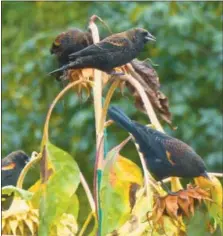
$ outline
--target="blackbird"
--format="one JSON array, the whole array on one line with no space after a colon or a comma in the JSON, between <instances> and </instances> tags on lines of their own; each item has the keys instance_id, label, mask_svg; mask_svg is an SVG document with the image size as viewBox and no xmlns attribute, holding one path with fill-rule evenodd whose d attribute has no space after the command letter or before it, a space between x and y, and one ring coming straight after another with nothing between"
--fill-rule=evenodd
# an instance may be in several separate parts
<instances>
[{"instance_id":1,"label":"blackbird","mask_svg":"<svg viewBox=\"0 0 223 236\"><path fill-rule=\"evenodd\" d=\"M64 65L69 62L69 54L79 51L83 49L93 43L92 37L90 33L91 32L84 32L80 30L75 28L59 34L54 41L52 45L50 50L51 54L55 54L57 57L60 66Z\"/></svg>"},{"instance_id":2,"label":"blackbird","mask_svg":"<svg viewBox=\"0 0 223 236\"><path fill-rule=\"evenodd\" d=\"M93 42L90 32L84 32L79 29L75 28L59 34L56 38L52 44L50 51L51 54L55 54L57 58L59 67L66 65L69 61L69 54L74 53L83 49L92 44ZM57 81L59 78L62 74L62 72L56 74Z\"/></svg>"},{"instance_id":3,"label":"blackbird","mask_svg":"<svg viewBox=\"0 0 223 236\"><path fill-rule=\"evenodd\" d=\"M208 178L208 176L204 162L200 156L189 146L185 143L179 140L168 135L143 125L131 120L123 111L116 107L111 107L108 111L109 117L113 120L120 126L130 133L134 138L136 143L139 147L139 150L142 154L146 162L147 167L156 180L161 181L165 178L170 177L194 177L203 176Z\"/></svg>"},{"instance_id":4,"label":"blackbird","mask_svg":"<svg viewBox=\"0 0 223 236\"><path fill-rule=\"evenodd\" d=\"M1 174L2 180L1 184L2 187L10 185L16 186L18 178L22 170L25 166L26 164L29 160L30 159L23 151L19 150L11 153L9 155L2 159ZM6 198L2 205L3 210L7 210L11 204L11 203L13 199L13 194L9 196L7 195L2 195L3 198Z\"/></svg>"},{"instance_id":5,"label":"blackbird","mask_svg":"<svg viewBox=\"0 0 223 236\"><path fill-rule=\"evenodd\" d=\"M109 74L114 74L114 68L121 66L129 62L136 57L142 50L145 44L150 40L155 41L155 37L150 34L147 30L140 28L134 28L127 31L112 35L95 44L89 46L80 51L73 53L69 55L70 61L67 65L62 66L62 67L51 72L50 74L52 74L69 69L94 68L95 68L108 73Z\"/></svg>"}]
</instances>

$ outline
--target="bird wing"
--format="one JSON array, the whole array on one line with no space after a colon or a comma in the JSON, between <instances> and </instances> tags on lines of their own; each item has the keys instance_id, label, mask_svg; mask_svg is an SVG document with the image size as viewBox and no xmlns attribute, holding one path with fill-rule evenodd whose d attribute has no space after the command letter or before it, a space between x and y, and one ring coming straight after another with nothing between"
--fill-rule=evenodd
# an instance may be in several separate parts
<instances>
[{"instance_id":1,"label":"bird wing","mask_svg":"<svg viewBox=\"0 0 223 236\"><path fill-rule=\"evenodd\" d=\"M172 155L180 157L185 155L185 153L195 153L195 151L189 146L185 143L177 139L167 136L168 137L161 137L160 140L165 147L167 151L171 152Z\"/></svg>"},{"instance_id":2,"label":"bird wing","mask_svg":"<svg viewBox=\"0 0 223 236\"><path fill-rule=\"evenodd\" d=\"M8 179L6 178L12 177L14 172L12 171L14 170L3 170L3 168L1 172L2 176L2 181L6 181Z\"/></svg>"},{"instance_id":3,"label":"bird wing","mask_svg":"<svg viewBox=\"0 0 223 236\"><path fill-rule=\"evenodd\" d=\"M14 169L14 168L16 165L16 163L12 161L7 158L3 158L1 161L2 166L1 164L1 170L9 170Z\"/></svg>"},{"instance_id":4,"label":"bird wing","mask_svg":"<svg viewBox=\"0 0 223 236\"><path fill-rule=\"evenodd\" d=\"M166 162L166 159L164 159L166 154L166 150L165 147L162 142L159 141L155 139L153 132L154 132L153 129L147 127L136 122L134 122L135 126L136 129L139 134L138 138L135 138L142 140L143 145L145 145L147 149L151 149L152 153L156 153L156 158L158 158L163 161ZM140 142L139 145L140 147Z\"/></svg>"},{"instance_id":5,"label":"bird wing","mask_svg":"<svg viewBox=\"0 0 223 236\"><path fill-rule=\"evenodd\" d=\"M120 52L124 50L130 46L131 42L131 41L126 38L115 36L117 37L112 36L114 37L108 37L98 43L90 45L82 50L71 54L69 56L70 59L75 59L78 57L82 57L92 55L96 55L108 52Z\"/></svg>"},{"instance_id":6,"label":"bird wing","mask_svg":"<svg viewBox=\"0 0 223 236\"><path fill-rule=\"evenodd\" d=\"M161 143L164 147L166 151L166 157L171 164L174 165L178 163L180 163L183 161L180 159L188 158L188 162L193 156L193 159L196 160L198 158L194 158L194 157L198 157L199 158L198 154L188 145L185 143L175 138L169 136L165 134L163 134L159 132L159 135L156 135L157 130L154 134L156 140Z\"/></svg>"}]
</instances>

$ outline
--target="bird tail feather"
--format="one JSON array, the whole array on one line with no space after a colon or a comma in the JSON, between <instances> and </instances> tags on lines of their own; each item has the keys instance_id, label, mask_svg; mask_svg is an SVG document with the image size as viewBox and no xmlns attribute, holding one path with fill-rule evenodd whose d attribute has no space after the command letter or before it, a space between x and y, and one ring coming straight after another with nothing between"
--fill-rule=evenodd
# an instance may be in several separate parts
<instances>
[{"instance_id":1,"label":"bird tail feather","mask_svg":"<svg viewBox=\"0 0 223 236\"><path fill-rule=\"evenodd\" d=\"M134 133L134 126L133 122L120 108L113 106L111 106L108 110L108 116L120 126L126 130L127 131L131 133Z\"/></svg>"},{"instance_id":2,"label":"bird tail feather","mask_svg":"<svg viewBox=\"0 0 223 236\"><path fill-rule=\"evenodd\" d=\"M75 60L74 62L70 62L70 63L59 68L55 70L54 70L47 75L52 75L59 72L63 72L64 70L71 69L76 69L74 68L78 67L78 62L77 64Z\"/></svg>"},{"instance_id":3,"label":"bird tail feather","mask_svg":"<svg viewBox=\"0 0 223 236\"><path fill-rule=\"evenodd\" d=\"M54 70L47 74L49 75L53 75L59 72L62 72L70 67L68 66L70 65L66 65L64 66Z\"/></svg>"}]
</instances>

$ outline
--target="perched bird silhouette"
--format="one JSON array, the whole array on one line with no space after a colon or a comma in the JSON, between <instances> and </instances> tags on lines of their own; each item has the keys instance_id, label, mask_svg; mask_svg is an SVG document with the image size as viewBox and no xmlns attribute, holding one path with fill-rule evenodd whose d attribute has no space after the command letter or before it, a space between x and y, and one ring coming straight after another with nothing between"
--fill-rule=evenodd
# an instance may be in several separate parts
<instances>
[{"instance_id":1,"label":"perched bird silhouette","mask_svg":"<svg viewBox=\"0 0 223 236\"><path fill-rule=\"evenodd\" d=\"M150 34L147 30L140 28L134 28L127 31L112 35L95 44L89 46L80 51L70 54L70 63L66 64L60 68L53 71L49 74L52 74L63 71L69 69L94 68L101 70L110 74L114 74L114 68L121 66L129 62L136 57L142 50L145 44L150 40L155 41L155 37Z\"/></svg>"},{"instance_id":2,"label":"perched bird silhouette","mask_svg":"<svg viewBox=\"0 0 223 236\"><path fill-rule=\"evenodd\" d=\"M168 135L133 121L128 117L125 114L121 109L112 106L108 111L109 117L113 120L120 126L130 133L134 138L136 143L139 147L139 150L142 154L145 160L147 167L156 180L161 181L165 178L170 177L194 177L203 176L208 178L208 176L204 162L200 156L189 146L185 143L179 140Z\"/></svg>"},{"instance_id":3,"label":"perched bird silhouette","mask_svg":"<svg viewBox=\"0 0 223 236\"><path fill-rule=\"evenodd\" d=\"M18 178L22 170L28 162L30 158L24 152L20 150L19 150L11 153L4 158L2 159L1 174L2 179L1 184L2 187L10 185L16 186ZM6 198L6 200L2 202L3 210L4 210L8 209L13 199L13 194L9 196L7 195L2 195L3 198Z\"/></svg>"},{"instance_id":4,"label":"perched bird silhouette","mask_svg":"<svg viewBox=\"0 0 223 236\"><path fill-rule=\"evenodd\" d=\"M92 44L93 42L90 32L84 32L76 28L77 29L72 29L65 32L60 33L53 42L50 50L51 54L55 54L57 56L60 67L61 66L69 62L69 54L74 53L83 49Z\"/></svg>"},{"instance_id":5,"label":"perched bird silhouette","mask_svg":"<svg viewBox=\"0 0 223 236\"><path fill-rule=\"evenodd\" d=\"M69 54L74 53L83 49L92 44L93 42L90 32L86 32L82 31L79 29L75 28L59 34L54 41L50 49L50 53L56 55L58 62L58 66L60 67L65 65L70 62L69 61ZM56 74L56 78L59 79L59 78L62 74L62 72Z\"/></svg>"}]
</instances>

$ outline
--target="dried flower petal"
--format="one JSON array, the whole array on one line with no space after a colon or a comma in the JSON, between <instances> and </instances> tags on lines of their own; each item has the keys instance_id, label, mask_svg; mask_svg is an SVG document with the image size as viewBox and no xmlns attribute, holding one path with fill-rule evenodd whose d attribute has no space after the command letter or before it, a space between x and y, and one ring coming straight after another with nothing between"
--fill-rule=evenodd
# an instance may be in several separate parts
<instances>
[{"instance_id":1,"label":"dried flower petal","mask_svg":"<svg viewBox=\"0 0 223 236\"><path fill-rule=\"evenodd\" d=\"M162 222L162 218L166 215L176 220L180 220L182 216L187 215L185 216L189 217L194 214L195 200L201 201L203 200L212 201L209 197L209 193L205 191L199 187L194 187L191 185L187 185L187 189L176 192L176 195L167 195L163 197L159 196L155 198L154 207L152 214L151 216L147 215L147 217L148 221L152 220L154 224Z\"/></svg>"}]
</instances>

